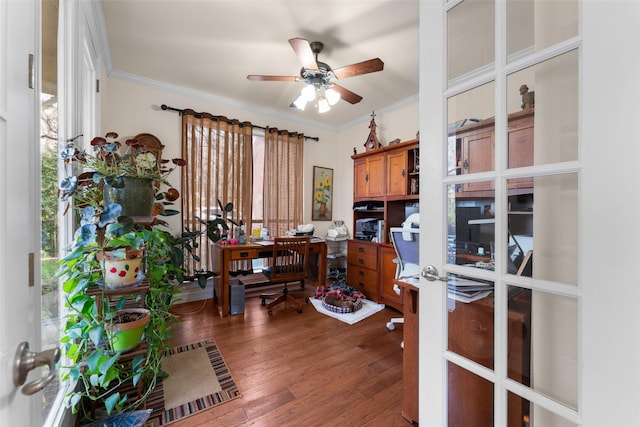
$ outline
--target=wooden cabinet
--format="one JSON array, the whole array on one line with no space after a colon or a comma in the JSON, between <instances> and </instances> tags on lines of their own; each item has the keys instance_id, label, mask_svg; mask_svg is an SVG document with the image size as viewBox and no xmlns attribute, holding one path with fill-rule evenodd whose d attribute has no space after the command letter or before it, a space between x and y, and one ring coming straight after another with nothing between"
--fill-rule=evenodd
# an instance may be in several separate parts
<instances>
[{"instance_id":1,"label":"wooden cabinet","mask_svg":"<svg viewBox=\"0 0 640 427\"><path fill-rule=\"evenodd\" d=\"M495 170L495 120L493 118L473 123L450 131L449 136L455 138L456 162L456 168L457 174L469 174ZM508 152L508 168L519 168L533 165L534 159L534 110L524 110L509 115L508 120L507 142ZM494 183L485 181L464 184L456 189L457 197L493 197ZM534 186L531 178L518 178L509 181L509 190L513 193L522 192L522 188L529 190Z\"/></svg>"},{"instance_id":2,"label":"wooden cabinet","mask_svg":"<svg viewBox=\"0 0 640 427\"><path fill-rule=\"evenodd\" d=\"M414 139L353 155L354 165L354 218L353 229L355 234L358 219L378 219L384 221L384 229L377 242L362 240L350 241L348 247L347 272L347 284L355 288L362 290L368 298L379 303L383 303L396 309L402 311L401 297L393 291L396 266L393 260L396 256L394 248L389 242L389 228L401 226L405 219L406 205L419 202L419 141Z\"/></svg>"},{"instance_id":3,"label":"wooden cabinet","mask_svg":"<svg viewBox=\"0 0 640 427\"><path fill-rule=\"evenodd\" d=\"M395 292L393 288L396 271L396 264L394 260L397 256L395 250L391 244L381 244L379 247L379 268L378 266L380 280L379 297L379 302L392 307L402 312L402 304L400 295Z\"/></svg>"},{"instance_id":4,"label":"wooden cabinet","mask_svg":"<svg viewBox=\"0 0 640 427\"><path fill-rule=\"evenodd\" d=\"M357 228L355 220L362 218L378 218L384 221L385 228L382 242L386 242L390 226L400 226L404 219L405 202L417 202L419 198L419 141L414 139L363 153L353 154L354 166L354 220L353 229Z\"/></svg>"},{"instance_id":5,"label":"wooden cabinet","mask_svg":"<svg viewBox=\"0 0 640 427\"><path fill-rule=\"evenodd\" d=\"M354 160L354 199L358 199L384 196L385 184L385 177L384 173L385 159L383 152L372 155Z\"/></svg>"},{"instance_id":6,"label":"wooden cabinet","mask_svg":"<svg viewBox=\"0 0 640 427\"><path fill-rule=\"evenodd\" d=\"M357 240L349 240L347 254L347 283L352 287L364 293L368 300L378 301L378 274L377 270L378 264L378 245L369 241Z\"/></svg>"}]
</instances>

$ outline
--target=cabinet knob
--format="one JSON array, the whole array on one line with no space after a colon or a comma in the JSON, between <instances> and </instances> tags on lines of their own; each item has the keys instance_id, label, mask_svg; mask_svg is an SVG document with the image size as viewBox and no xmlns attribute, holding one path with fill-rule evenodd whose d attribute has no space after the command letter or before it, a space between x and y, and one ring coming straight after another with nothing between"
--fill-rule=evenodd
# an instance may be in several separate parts
<instances>
[{"instance_id":1,"label":"cabinet knob","mask_svg":"<svg viewBox=\"0 0 640 427\"><path fill-rule=\"evenodd\" d=\"M362 247L358 247L358 251L360 252L364 252L364 248Z\"/></svg>"},{"instance_id":2,"label":"cabinet knob","mask_svg":"<svg viewBox=\"0 0 640 427\"><path fill-rule=\"evenodd\" d=\"M404 168L401 173L402 177L404 178L406 174L406 172Z\"/></svg>"},{"instance_id":3,"label":"cabinet knob","mask_svg":"<svg viewBox=\"0 0 640 427\"><path fill-rule=\"evenodd\" d=\"M364 260L362 259L358 259L358 263L363 264L364 262Z\"/></svg>"},{"instance_id":4,"label":"cabinet knob","mask_svg":"<svg viewBox=\"0 0 640 427\"><path fill-rule=\"evenodd\" d=\"M487 328L483 326L480 322L474 320L469 322L469 330L474 333L478 334L483 333L487 331Z\"/></svg>"},{"instance_id":5,"label":"cabinet knob","mask_svg":"<svg viewBox=\"0 0 640 427\"><path fill-rule=\"evenodd\" d=\"M369 176L367 173L365 176L365 182L368 182L369 180Z\"/></svg>"},{"instance_id":6,"label":"cabinet knob","mask_svg":"<svg viewBox=\"0 0 640 427\"><path fill-rule=\"evenodd\" d=\"M467 159L465 159L463 163L463 167L464 169L468 169L469 164Z\"/></svg>"}]
</instances>

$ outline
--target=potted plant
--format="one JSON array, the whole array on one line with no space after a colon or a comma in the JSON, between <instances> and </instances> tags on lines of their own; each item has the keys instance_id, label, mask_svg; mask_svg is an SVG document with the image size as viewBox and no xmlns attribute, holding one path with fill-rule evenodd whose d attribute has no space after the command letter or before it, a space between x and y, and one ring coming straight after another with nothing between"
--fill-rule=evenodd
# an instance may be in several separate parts
<instances>
[{"instance_id":1,"label":"potted plant","mask_svg":"<svg viewBox=\"0 0 640 427\"><path fill-rule=\"evenodd\" d=\"M154 197L161 212L168 216L178 212L166 208L180 195L174 188L162 193L160 187L171 170L158 166L154 173L143 160L144 151L133 142L126 142L134 153L122 155L113 150L120 145L114 142L112 147L105 138L92 141L96 154L90 155L72 146L66 147L62 154L69 173L60 184L60 198L67 203L66 213L71 208L79 214L78 227L68 254L60 260L59 270L68 313L61 340L70 364L62 367L62 378L71 380L74 386L65 398L74 413L82 411L86 420L92 418L89 410L97 403L103 404L107 413L127 411L139 407L154 388L158 377L162 374L161 361L168 348L171 325L176 319L169 313L170 300L179 290L177 284L181 277L181 268L173 264L173 242L162 227L165 222L155 217L141 229L135 226L134 218L123 214L122 205L106 196L105 187L128 174L146 174L154 180ZM124 248L134 248L142 254L141 265L129 285L136 285L141 271L146 273L149 287L143 309L128 308L132 295L113 296L107 283L106 254L109 250L124 252ZM120 393L122 386L128 383L141 392L134 400ZM123 355L135 347L144 334L146 350L128 358ZM128 331L131 322L141 324L138 332L131 338ZM177 167L185 163L179 160L173 162ZM81 170L74 170L73 165L83 166ZM137 268L129 266L122 269L129 270Z\"/></svg>"},{"instance_id":2,"label":"potted plant","mask_svg":"<svg viewBox=\"0 0 640 427\"><path fill-rule=\"evenodd\" d=\"M229 222L235 226L239 226L240 225L228 216L233 210L233 204L230 202L223 206L222 202L218 199L217 201L219 210L214 213L214 219L210 219L204 220L198 217L196 217L199 222L205 225L207 237L214 243L215 243L221 240L227 239L230 228L227 222Z\"/></svg>"},{"instance_id":3,"label":"potted plant","mask_svg":"<svg viewBox=\"0 0 640 427\"><path fill-rule=\"evenodd\" d=\"M92 138L91 145L93 152L89 153L84 149L76 147L74 142L69 143L62 152L61 156L65 164L76 163L87 169L78 175L70 175L61 182L61 196L64 201L73 193L78 198L78 191L82 190L91 199L105 199L105 205L116 203L121 204L123 216L151 216L157 199L163 199L170 204L180 196L178 190L170 186L166 179L175 168L187 164L184 160L179 158L158 160L156 153L148 151L135 139L129 139L123 144L116 140L119 135L115 132L109 132L103 137ZM170 187L165 191L161 190L162 186ZM167 214L175 214L175 211Z\"/></svg>"}]
</instances>

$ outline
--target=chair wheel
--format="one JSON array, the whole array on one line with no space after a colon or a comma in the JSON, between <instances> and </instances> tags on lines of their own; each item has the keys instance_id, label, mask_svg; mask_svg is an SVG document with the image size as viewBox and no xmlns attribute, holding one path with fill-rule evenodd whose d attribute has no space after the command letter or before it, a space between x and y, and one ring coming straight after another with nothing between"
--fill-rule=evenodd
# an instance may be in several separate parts
<instances>
[{"instance_id":1,"label":"chair wheel","mask_svg":"<svg viewBox=\"0 0 640 427\"><path fill-rule=\"evenodd\" d=\"M392 331L395 330L395 325L391 322L387 322L386 326L388 330Z\"/></svg>"},{"instance_id":2,"label":"chair wheel","mask_svg":"<svg viewBox=\"0 0 640 427\"><path fill-rule=\"evenodd\" d=\"M310 301L309 297L305 297L305 300L304 298L305 303L309 303Z\"/></svg>"}]
</instances>

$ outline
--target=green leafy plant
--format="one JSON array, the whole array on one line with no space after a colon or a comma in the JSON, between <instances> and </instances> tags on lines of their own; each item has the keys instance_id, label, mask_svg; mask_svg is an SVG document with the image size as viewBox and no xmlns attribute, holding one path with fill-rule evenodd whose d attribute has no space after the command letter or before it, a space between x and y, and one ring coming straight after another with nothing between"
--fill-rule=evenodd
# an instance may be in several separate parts
<instances>
[{"instance_id":1,"label":"green leafy plant","mask_svg":"<svg viewBox=\"0 0 640 427\"><path fill-rule=\"evenodd\" d=\"M215 213L215 218L206 220L196 217L199 222L205 225L207 237L213 242L215 243L222 239L226 238L230 229L228 222L236 226L240 225L230 218L229 215L233 210L233 204L230 202L223 206L222 202L219 199L217 200L219 211Z\"/></svg>"}]
</instances>

